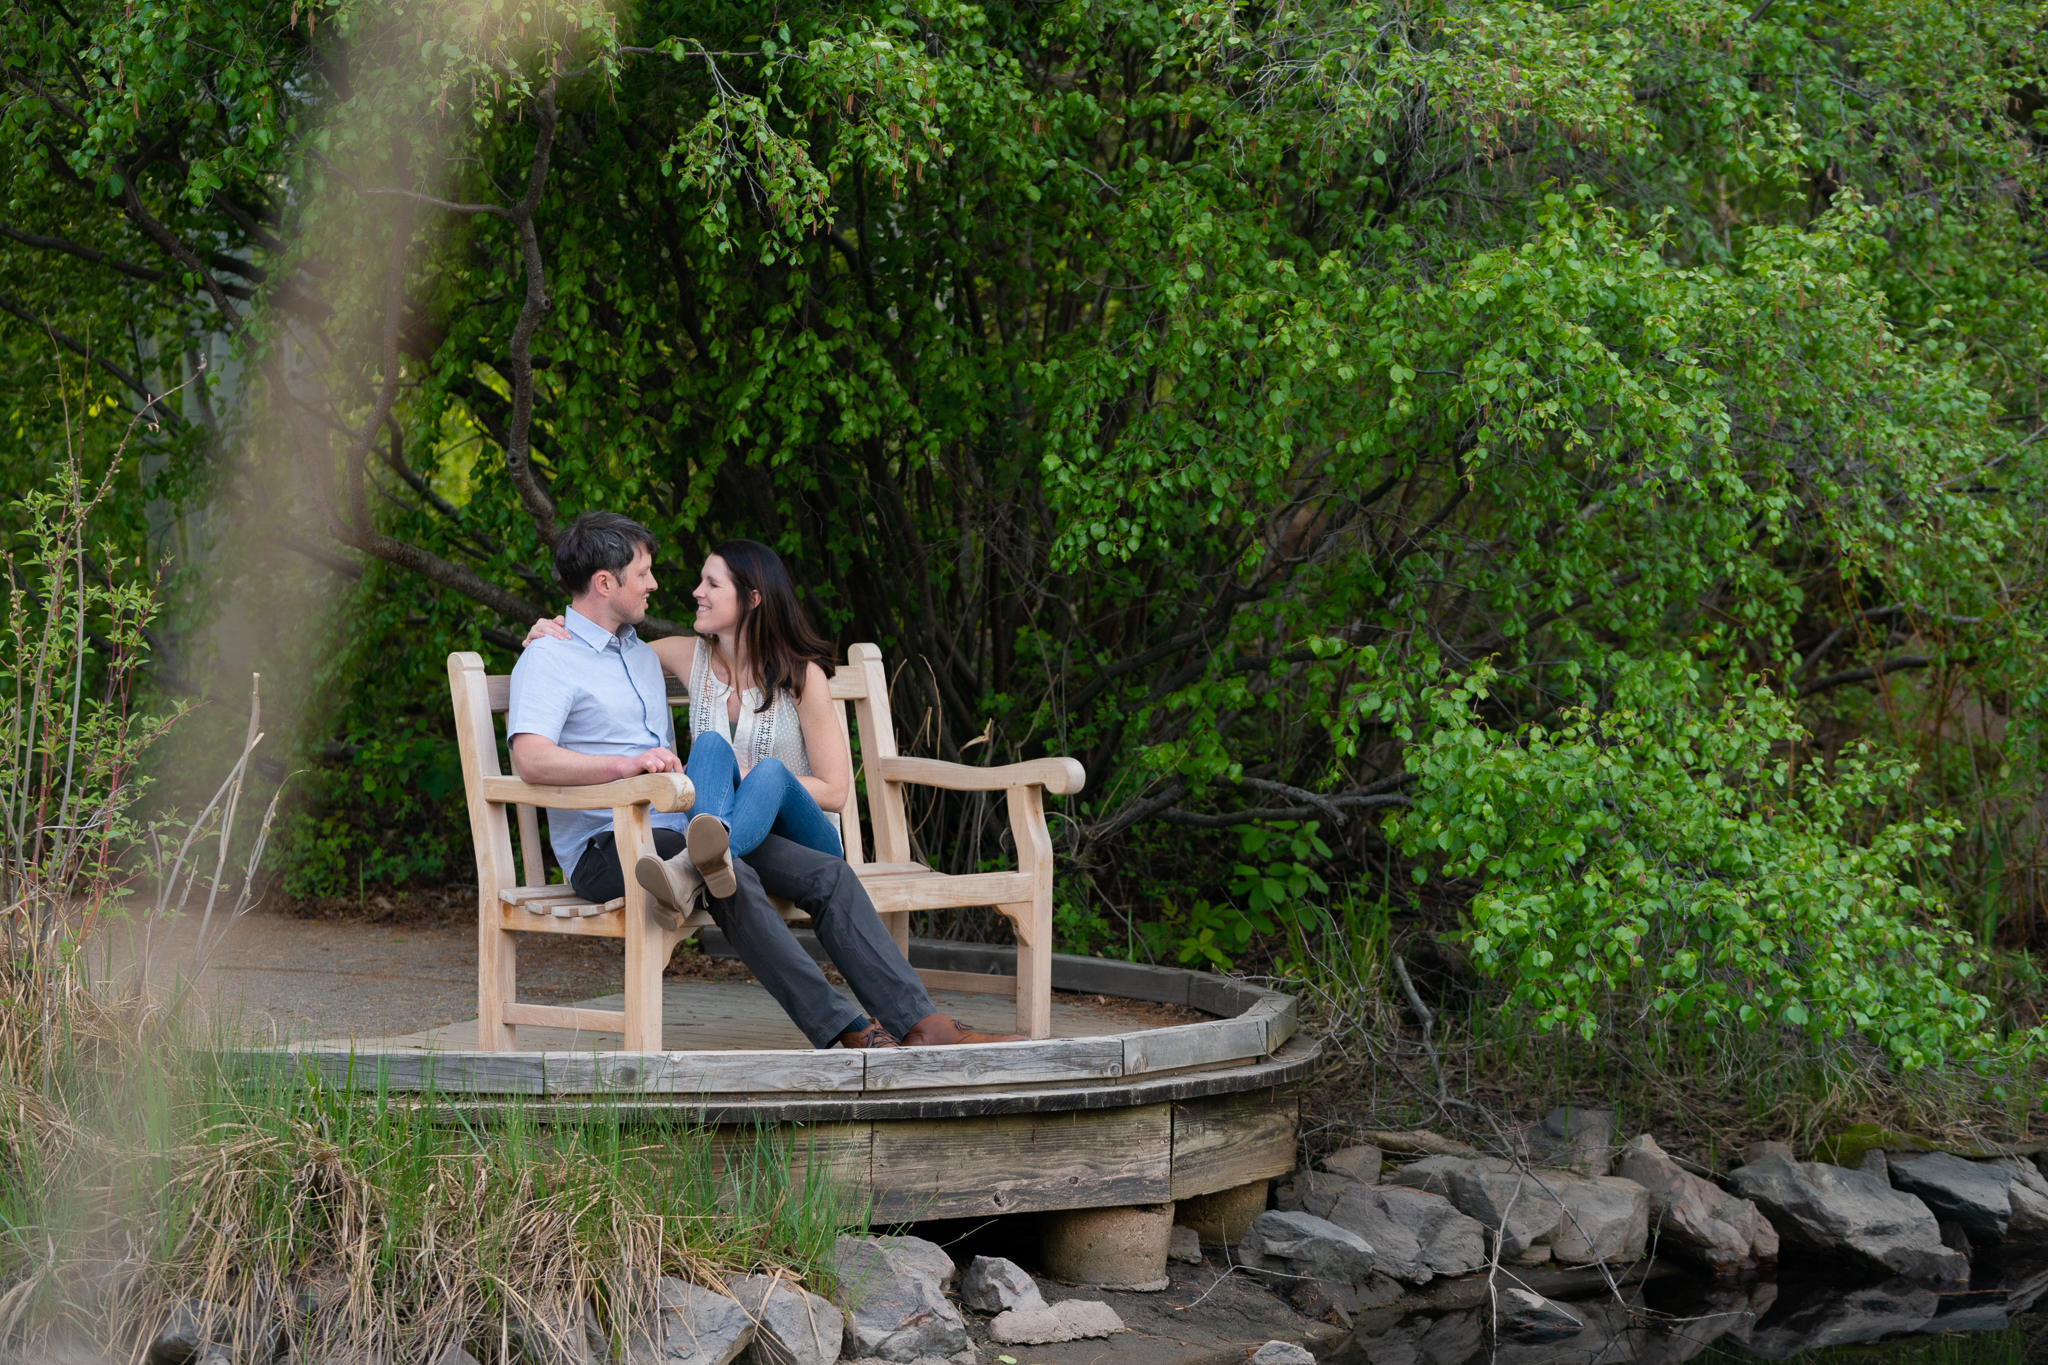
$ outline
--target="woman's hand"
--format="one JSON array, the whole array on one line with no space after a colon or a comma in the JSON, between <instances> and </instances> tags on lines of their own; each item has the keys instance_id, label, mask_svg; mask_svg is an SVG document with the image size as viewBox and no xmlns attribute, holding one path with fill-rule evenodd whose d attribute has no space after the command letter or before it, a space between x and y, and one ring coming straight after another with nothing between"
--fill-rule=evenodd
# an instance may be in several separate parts
<instances>
[{"instance_id":1,"label":"woman's hand","mask_svg":"<svg viewBox=\"0 0 2048 1365\"><path fill-rule=\"evenodd\" d=\"M542 638L551 638L565 640L572 638L566 627L564 616L537 619L522 642L522 648L529 645Z\"/></svg>"}]
</instances>

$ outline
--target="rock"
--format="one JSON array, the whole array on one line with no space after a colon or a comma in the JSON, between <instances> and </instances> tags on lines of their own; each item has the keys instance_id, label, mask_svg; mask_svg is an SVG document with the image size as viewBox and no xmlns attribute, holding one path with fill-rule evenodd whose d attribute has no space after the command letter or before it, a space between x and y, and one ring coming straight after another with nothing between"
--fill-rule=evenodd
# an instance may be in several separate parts
<instances>
[{"instance_id":1,"label":"rock","mask_svg":"<svg viewBox=\"0 0 2048 1365\"><path fill-rule=\"evenodd\" d=\"M1644 1187L1652 1196L1659 1249L1724 1275L1777 1259L1778 1237L1754 1203L1730 1194L1711 1183L1680 1169L1647 1133L1631 1140L1624 1148L1615 1173Z\"/></svg>"},{"instance_id":2,"label":"rock","mask_svg":"<svg viewBox=\"0 0 2048 1365\"><path fill-rule=\"evenodd\" d=\"M1973 1254L1973 1248L1967 1232L1962 1224L1952 1219L1937 1219L1941 1245L1968 1260Z\"/></svg>"},{"instance_id":3,"label":"rock","mask_svg":"<svg viewBox=\"0 0 2048 1365\"><path fill-rule=\"evenodd\" d=\"M1889 1183L1889 1168L1884 1150L1880 1148L1871 1148L1866 1150L1855 1168L1874 1174Z\"/></svg>"},{"instance_id":4,"label":"rock","mask_svg":"<svg viewBox=\"0 0 2048 1365\"><path fill-rule=\"evenodd\" d=\"M1012 1309L1034 1309L1046 1307L1046 1301L1033 1278L1013 1262L1003 1258L976 1256L961 1282L960 1297L968 1306L989 1313L998 1313ZM1199 1246L1194 1259L1200 1260Z\"/></svg>"},{"instance_id":5,"label":"rock","mask_svg":"<svg viewBox=\"0 0 2048 1365\"><path fill-rule=\"evenodd\" d=\"M1480 1153L1470 1145L1430 1132L1419 1130L1408 1132L1366 1131L1359 1134L1365 1141L1385 1152L1422 1156L1476 1157Z\"/></svg>"},{"instance_id":6,"label":"rock","mask_svg":"<svg viewBox=\"0 0 2048 1365\"><path fill-rule=\"evenodd\" d=\"M1312 1214L1269 1211L1254 1220L1238 1250L1240 1261L1251 1269L1281 1272L1287 1275L1354 1283L1365 1278L1374 1268L1374 1248L1358 1235Z\"/></svg>"},{"instance_id":7,"label":"rock","mask_svg":"<svg viewBox=\"0 0 2048 1365\"><path fill-rule=\"evenodd\" d=\"M1326 1218L1344 1192L1356 1183L1348 1177L1330 1172L1312 1171L1299 1174L1293 1183L1300 1199L1299 1209L1318 1217Z\"/></svg>"},{"instance_id":8,"label":"rock","mask_svg":"<svg viewBox=\"0 0 2048 1365\"><path fill-rule=\"evenodd\" d=\"M1565 1169L1587 1176L1606 1174L1613 1158L1615 1115L1612 1109L1580 1106L1564 1106L1553 1110L1540 1122L1511 1135L1509 1141L1516 1147L1507 1154L1545 1167Z\"/></svg>"},{"instance_id":9,"label":"rock","mask_svg":"<svg viewBox=\"0 0 2048 1365\"><path fill-rule=\"evenodd\" d=\"M1897 1278L1880 1285L1843 1292L1835 1291L1818 1294L1768 1326L1751 1332L1747 1345L1752 1354L1774 1359L1918 1330L1933 1320L1940 1299L1926 1287Z\"/></svg>"},{"instance_id":10,"label":"rock","mask_svg":"<svg viewBox=\"0 0 2048 1365\"><path fill-rule=\"evenodd\" d=\"M148 1365L191 1365L216 1348L226 1348L231 1339L231 1312L225 1306L195 1299L181 1299L175 1303L168 1321L151 1340L145 1356Z\"/></svg>"},{"instance_id":11,"label":"rock","mask_svg":"<svg viewBox=\"0 0 2048 1365\"><path fill-rule=\"evenodd\" d=\"M1383 1163L1383 1154L1380 1148L1367 1144L1360 1144L1344 1148L1325 1157L1321 1164L1325 1171L1362 1184L1372 1184L1378 1181Z\"/></svg>"},{"instance_id":12,"label":"rock","mask_svg":"<svg viewBox=\"0 0 2048 1365\"><path fill-rule=\"evenodd\" d=\"M951 1286L958 1274L958 1268L950 1256L938 1245L922 1238L906 1235L864 1239L881 1245L892 1265L905 1272L929 1275L943 1288Z\"/></svg>"},{"instance_id":13,"label":"rock","mask_svg":"<svg viewBox=\"0 0 2048 1365\"><path fill-rule=\"evenodd\" d=\"M1789 1144L1775 1140L1763 1140L1748 1145L1744 1150L1743 1161L1745 1165L1776 1159L1790 1162L1796 1160L1795 1154Z\"/></svg>"},{"instance_id":14,"label":"rock","mask_svg":"<svg viewBox=\"0 0 2048 1365\"><path fill-rule=\"evenodd\" d=\"M2006 1172L2011 1180L2008 1189L2010 1211L2008 1238L2020 1241L2037 1241L2048 1237L2048 1178L2044 1178L2033 1161L2020 1157L2002 1157L1982 1163Z\"/></svg>"},{"instance_id":15,"label":"rock","mask_svg":"<svg viewBox=\"0 0 2048 1365\"><path fill-rule=\"evenodd\" d=\"M1860 1168L1864 1155L1872 1149L1893 1152L1925 1152L1934 1150L1934 1145L1923 1139L1866 1123L1851 1125L1816 1144L1814 1154L1817 1160L1849 1168Z\"/></svg>"},{"instance_id":16,"label":"rock","mask_svg":"<svg viewBox=\"0 0 2048 1365\"><path fill-rule=\"evenodd\" d=\"M1496 1157L1436 1156L1383 1172L1382 1183L1426 1190L1441 1194L1449 1194L1451 1176L1467 1174L1512 1174L1516 1169L1511 1163Z\"/></svg>"},{"instance_id":17,"label":"rock","mask_svg":"<svg viewBox=\"0 0 2048 1365\"><path fill-rule=\"evenodd\" d=\"M1357 1313L1361 1306L1355 1285L1341 1282L1320 1280L1297 1280L1289 1282L1286 1298L1302 1316L1318 1321L1344 1320Z\"/></svg>"},{"instance_id":18,"label":"rock","mask_svg":"<svg viewBox=\"0 0 2048 1365\"><path fill-rule=\"evenodd\" d=\"M1560 1305L1524 1289L1509 1287L1500 1292L1499 1332L1502 1336L1524 1341L1543 1342L1562 1340L1577 1335L1584 1330L1584 1322Z\"/></svg>"},{"instance_id":19,"label":"rock","mask_svg":"<svg viewBox=\"0 0 2048 1365\"><path fill-rule=\"evenodd\" d=\"M1563 1206L1551 1244L1552 1259L1566 1264L1629 1263L1642 1258L1647 1246L1651 1197L1646 1189L1632 1180L1610 1176L1578 1176L1562 1173L1543 1177Z\"/></svg>"},{"instance_id":20,"label":"rock","mask_svg":"<svg viewBox=\"0 0 2048 1365\"><path fill-rule=\"evenodd\" d=\"M1417 1163L1389 1176L1386 1183L1444 1193L1457 1210L1501 1237L1503 1259L1530 1265L1554 1258L1571 1263L1629 1261L1640 1257L1647 1242L1649 1193L1632 1181L1608 1176L1584 1176L1562 1171L1519 1171L1502 1160L1439 1158Z\"/></svg>"},{"instance_id":21,"label":"rock","mask_svg":"<svg viewBox=\"0 0 2048 1365\"><path fill-rule=\"evenodd\" d=\"M1331 1210L1328 1220L1358 1235L1373 1248L1375 1268L1388 1276L1420 1286L1435 1276L1467 1274L1487 1263L1483 1230L1478 1221L1460 1213L1445 1197L1414 1189L1353 1184Z\"/></svg>"},{"instance_id":22,"label":"rock","mask_svg":"<svg viewBox=\"0 0 2048 1365\"><path fill-rule=\"evenodd\" d=\"M1913 1154L1899 1153L1886 1156L1891 1187L1917 1196L1938 1219L1954 1220L1972 1242L2004 1241L2010 1217L2010 1170L1988 1163L1975 1163L1946 1152Z\"/></svg>"},{"instance_id":23,"label":"rock","mask_svg":"<svg viewBox=\"0 0 2048 1365\"><path fill-rule=\"evenodd\" d=\"M1065 1300L1045 1308L1007 1311L997 1316L990 1323L990 1337L998 1343L1036 1345L1107 1336L1123 1330L1123 1322L1105 1302Z\"/></svg>"},{"instance_id":24,"label":"rock","mask_svg":"<svg viewBox=\"0 0 2048 1365\"><path fill-rule=\"evenodd\" d=\"M1176 1224L1170 1234L1169 1259L1178 1262L1193 1264L1202 1263L1203 1255L1199 1235L1191 1228Z\"/></svg>"},{"instance_id":25,"label":"rock","mask_svg":"<svg viewBox=\"0 0 2048 1365\"><path fill-rule=\"evenodd\" d=\"M1270 1340L1253 1352L1249 1359L1249 1365L1315 1365L1315 1358L1307 1349L1297 1344L1276 1340Z\"/></svg>"},{"instance_id":26,"label":"rock","mask_svg":"<svg viewBox=\"0 0 2048 1365\"><path fill-rule=\"evenodd\" d=\"M434 1365L481 1365L478 1361L459 1344L450 1344L442 1354L435 1358Z\"/></svg>"},{"instance_id":27,"label":"rock","mask_svg":"<svg viewBox=\"0 0 2048 1365\"><path fill-rule=\"evenodd\" d=\"M1968 1261L1941 1245L1938 1223L1918 1197L1891 1188L1871 1173L1822 1164L1790 1161L1783 1144L1756 1144L1747 1155L1749 1159L1728 1178L1734 1193L1755 1203L1786 1246L1815 1254L1857 1261L1917 1280L1968 1281ZM1758 1152L1767 1146L1780 1150Z\"/></svg>"},{"instance_id":28,"label":"rock","mask_svg":"<svg viewBox=\"0 0 2048 1365\"><path fill-rule=\"evenodd\" d=\"M655 1282L657 1313L653 1331L643 1330L630 1334L625 1354L626 1365L729 1365L757 1336L756 1324L738 1302L724 1294L672 1277L663 1277ZM558 1355L528 1354L528 1347L521 1347L521 1360L550 1361L559 1358L559 1344L552 1347ZM599 1361L607 1354L600 1347Z\"/></svg>"},{"instance_id":29,"label":"rock","mask_svg":"<svg viewBox=\"0 0 2048 1365\"><path fill-rule=\"evenodd\" d=\"M952 1265L933 1244L914 1238L878 1238L841 1235L833 1247L836 1288L833 1302L848 1312L844 1353L856 1356L874 1356L893 1361L911 1361L923 1356L950 1356L969 1344L964 1322L941 1288L939 1258Z\"/></svg>"},{"instance_id":30,"label":"rock","mask_svg":"<svg viewBox=\"0 0 2048 1365\"><path fill-rule=\"evenodd\" d=\"M748 1274L727 1279L723 1287L757 1326L755 1340L738 1356L738 1365L830 1365L839 1358L845 1335L844 1314L828 1300L784 1279Z\"/></svg>"}]
</instances>

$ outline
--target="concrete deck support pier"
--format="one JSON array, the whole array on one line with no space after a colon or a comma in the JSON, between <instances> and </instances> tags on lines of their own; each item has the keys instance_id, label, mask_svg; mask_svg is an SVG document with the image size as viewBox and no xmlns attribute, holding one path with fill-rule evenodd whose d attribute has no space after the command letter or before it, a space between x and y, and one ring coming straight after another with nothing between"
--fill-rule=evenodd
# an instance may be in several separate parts
<instances>
[{"instance_id":1,"label":"concrete deck support pier","mask_svg":"<svg viewBox=\"0 0 2048 1365\"><path fill-rule=\"evenodd\" d=\"M1166 1204L1069 1210L1044 1214L1040 1252L1045 1269L1054 1278L1067 1283L1104 1288L1152 1292L1166 1289L1169 1281L1166 1269L1175 1205Z\"/></svg>"},{"instance_id":2,"label":"concrete deck support pier","mask_svg":"<svg viewBox=\"0 0 2048 1365\"><path fill-rule=\"evenodd\" d=\"M1261 1179L1231 1188L1180 1201L1176 1222L1195 1230L1203 1246L1234 1246L1241 1241L1253 1220L1267 1208L1270 1181Z\"/></svg>"}]
</instances>

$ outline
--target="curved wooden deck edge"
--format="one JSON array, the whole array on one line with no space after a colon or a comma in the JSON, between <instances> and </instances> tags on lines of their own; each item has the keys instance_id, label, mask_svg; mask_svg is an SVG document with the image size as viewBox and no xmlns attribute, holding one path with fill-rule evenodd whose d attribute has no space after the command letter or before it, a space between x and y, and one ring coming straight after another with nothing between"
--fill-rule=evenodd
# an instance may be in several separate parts
<instances>
[{"instance_id":1,"label":"curved wooden deck edge","mask_svg":"<svg viewBox=\"0 0 2048 1365\"><path fill-rule=\"evenodd\" d=\"M326 1083L448 1095L601 1096L608 1105L630 1096L674 1096L672 1104L742 1094L748 1103L824 1095L874 1100L881 1094L1058 1085L1073 1087L1201 1068L1232 1067L1277 1055L1296 1032L1296 1002L1282 992L1183 969L1055 955L1055 987L1140 1000L1203 999L1233 1016L1108 1036L935 1049L694 1051L686 1052L377 1050L373 1047L244 1049L234 1055L245 1071L317 1076ZM1014 962L1014 949L915 940L911 956L984 973ZM799 940L822 955L813 934L799 933Z\"/></svg>"},{"instance_id":2,"label":"curved wooden deck edge","mask_svg":"<svg viewBox=\"0 0 2048 1365\"><path fill-rule=\"evenodd\" d=\"M571 1123L600 1117L627 1122L722 1126L735 1125L969 1118L1051 1114L1149 1106L1286 1087L1306 1078L1321 1055L1320 1042L1302 1037L1288 1043L1278 1055L1236 1067L1187 1072L1114 1085L1054 1086L948 1095L788 1099L741 1097L693 1100L682 1096L655 1101L632 1097L570 1098L443 1096L444 1107L465 1117L486 1119L514 1110L542 1122Z\"/></svg>"}]
</instances>

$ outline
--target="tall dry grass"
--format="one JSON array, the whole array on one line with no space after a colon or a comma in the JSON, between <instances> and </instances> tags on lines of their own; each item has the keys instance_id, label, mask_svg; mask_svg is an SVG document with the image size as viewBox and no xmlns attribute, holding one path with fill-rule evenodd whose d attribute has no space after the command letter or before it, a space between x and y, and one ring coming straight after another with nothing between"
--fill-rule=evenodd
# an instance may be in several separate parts
<instances>
[{"instance_id":1,"label":"tall dry grass","mask_svg":"<svg viewBox=\"0 0 2048 1365\"><path fill-rule=\"evenodd\" d=\"M73 467L15 508L0 651L0 1353L44 1361L62 1340L83 1340L135 1360L169 1323L231 1346L234 1359L265 1359L287 1342L300 1360L436 1361L453 1344L487 1362L579 1360L586 1336L613 1347L650 1319L659 1276L712 1279L723 1270L810 1273L841 1228L866 1222L831 1175L791 1138L608 1119L602 1108L563 1125L514 1106L483 1124L444 1100L251 1068L228 1034L199 1031L187 1006L191 984L252 902L275 799L254 828L238 835L246 775L262 737L260 689L253 685L243 747L209 803L196 814L142 816L139 760L183 712L145 712L131 703L156 603L146 573L91 542L91 523L120 462L95 488ZM110 922L139 920L142 954L120 977L90 971L92 944ZM197 953L162 962L173 922L198 919Z\"/></svg>"}]
</instances>

